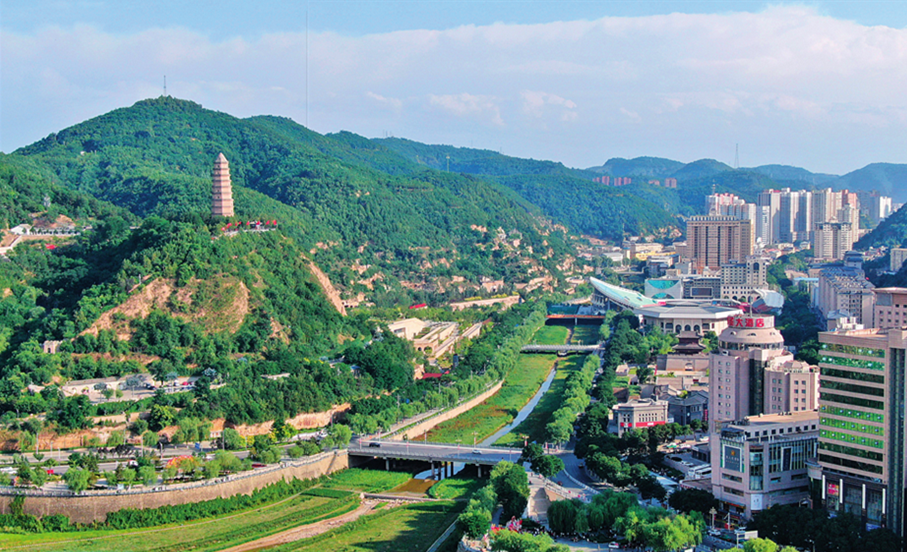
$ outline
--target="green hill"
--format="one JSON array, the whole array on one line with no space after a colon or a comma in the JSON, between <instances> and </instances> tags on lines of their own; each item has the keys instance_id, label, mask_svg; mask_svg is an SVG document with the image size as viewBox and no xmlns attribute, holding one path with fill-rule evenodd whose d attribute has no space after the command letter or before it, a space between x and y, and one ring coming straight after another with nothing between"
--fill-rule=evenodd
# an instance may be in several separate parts
<instances>
[{"instance_id":1,"label":"green hill","mask_svg":"<svg viewBox=\"0 0 907 552\"><path fill-rule=\"evenodd\" d=\"M854 245L855 249L859 249L863 250L872 247L903 247L907 242L907 206L904 206L884 220L874 229L869 233L864 236Z\"/></svg>"},{"instance_id":2,"label":"green hill","mask_svg":"<svg viewBox=\"0 0 907 552\"><path fill-rule=\"evenodd\" d=\"M685 165L680 162L668 159L653 157L638 157L633 159L613 158L608 160L603 166L587 168L588 172L612 176L635 176L656 179L669 177Z\"/></svg>"},{"instance_id":3,"label":"green hill","mask_svg":"<svg viewBox=\"0 0 907 552\"><path fill-rule=\"evenodd\" d=\"M848 189L852 191L863 191L868 192L877 191L884 195L891 196L896 203L907 203L907 164L874 163L855 171L846 174L840 177L831 184L837 189Z\"/></svg>"},{"instance_id":4,"label":"green hill","mask_svg":"<svg viewBox=\"0 0 907 552\"><path fill-rule=\"evenodd\" d=\"M725 164L712 159L701 159L685 165L671 174L671 177L678 179L678 186L685 185L689 181L717 175L723 172L732 171L733 168Z\"/></svg>"},{"instance_id":5,"label":"green hill","mask_svg":"<svg viewBox=\"0 0 907 552\"><path fill-rule=\"evenodd\" d=\"M475 283L481 276L506 279L509 283L526 281L534 267L555 267L568 251L564 233L551 231L534 207L494 183L467 176L422 168L393 152L348 133L323 137L283 117L255 117L243 120L170 97L160 97L111 112L51 135L14 153L50 168L64 185L128 209L137 216L194 217L203 221L209 209L211 166L220 151L230 160L238 217L279 218L288 234L297 239L346 296L389 294L389 302L420 294L412 290L439 291L445 282L459 276ZM498 227L506 235L521 235L519 246L503 248L496 245Z\"/></svg>"},{"instance_id":6,"label":"green hill","mask_svg":"<svg viewBox=\"0 0 907 552\"><path fill-rule=\"evenodd\" d=\"M745 170L762 174L779 183L789 183L790 187L805 186L809 188L818 187L825 185L830 185L839 176L820 173L813 173L805 169L797 167L785 165L769 164L771 165L764 165Z\"/></svg>"}]
</instances>

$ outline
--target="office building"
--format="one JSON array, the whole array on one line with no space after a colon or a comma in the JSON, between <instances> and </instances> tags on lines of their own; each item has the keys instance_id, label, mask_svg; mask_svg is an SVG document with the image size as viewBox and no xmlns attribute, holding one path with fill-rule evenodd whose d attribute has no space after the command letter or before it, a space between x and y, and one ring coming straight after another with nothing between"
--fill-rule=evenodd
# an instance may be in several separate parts
<instances>
[{"instance_id":1,"label":"office building","mask_svg":"<svg viewBox=\"0 0 907 552\"><path fill-rule=\"evenodd\" d=\"M809 497L808 459L815 458L818 438L818 413L814 411L785 414L751 416L722 425L719 431L711 436L711 491L719 501L721 511L727 513L738 526L758 512L776 505L797 504Z\"/></svg>"},{"instance_id":2,"label":"office building","mask_svg":"<svg viewBox=\"0 0 907 552\"><path fill-rule=\"evenodd\" d=\"M886 527L900 535L904 536L905 480L905 407L907 386L905 374L907 351L907 331L900 329L843 329L838 331L819 333L821 359L820 429L818 451L819 470L812 475L820 486L821 506L834 513L848 512L860 518L868 528Z\"/></svg>"},{"instance_id":3,"label":"office building","mask_svg":"<svg viewBox=\"0 0 907 552\"><path fill-rule=\"evenodd\" d=\"M687 221L687 239L686 256L693 261L693 265L699 271L707 267L717 271L721 266L731 260L742 259L752 254L754 245L751 221L729 216L692 216Z\"/></svg>"}]
</instances>

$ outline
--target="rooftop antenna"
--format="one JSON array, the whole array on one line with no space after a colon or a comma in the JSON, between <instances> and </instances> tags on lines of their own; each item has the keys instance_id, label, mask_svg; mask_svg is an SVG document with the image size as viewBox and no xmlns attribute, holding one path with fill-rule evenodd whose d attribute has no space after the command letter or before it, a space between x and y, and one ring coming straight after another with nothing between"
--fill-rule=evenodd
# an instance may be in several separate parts
<instances>
[{"instance_id":1,"label":"rooftop antenna","mask_svg":"<svg viewBox=\"0 0 907 552\"><path fill-rule=\"evenodd\" d=\"M735 169L739 169L739 144L735 144Z\"/></svg>"},{"instance_id":2,"label":"rooftop antenna","mask_svg":"<svg viewBox=\"0 0 907 552\"><path fill-rule=\"evenodd\" d=\"M163 80L163 96L167 97L167 92L166 75L164 75Z\"/></svg>"}]
</instances>

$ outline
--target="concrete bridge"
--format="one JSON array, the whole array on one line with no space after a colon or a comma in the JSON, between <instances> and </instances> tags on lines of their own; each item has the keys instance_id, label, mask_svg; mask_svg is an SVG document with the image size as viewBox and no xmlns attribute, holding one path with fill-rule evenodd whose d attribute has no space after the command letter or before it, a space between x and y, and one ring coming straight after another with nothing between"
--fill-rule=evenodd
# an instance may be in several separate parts
<instances>
[{"instance_id":1,"label":"concrete bridge","mask_svg":"<svg viewBox=\"0 0 907 552\"><path fill-rule=\"evenodd\" d=\"M530 345L526 345L521 348L521 352L532 353L594 353L599 346L600 345L540 345L532 344Z\"/></svg>"},{"instance_id":2,"label":"concrete bridge","mask_svg":"<svg viewBox=\"0 0 907 552\"><path fill-rule=\"evenodd\" d=\"M420 461L430 464L433 475L437 474L437 480L453 475L453 463L460 463L478 466L479 477L482 477L482 466L492 467L503 461L517 462L521 454L521 449L511 448L488 447L437 443L425 443L371 439L362 439L350 443L348 450L351 460L355 457L373 459L384 458L387 470L391 468L393 462L399 460Z\"/></svg>"}]
</instances>

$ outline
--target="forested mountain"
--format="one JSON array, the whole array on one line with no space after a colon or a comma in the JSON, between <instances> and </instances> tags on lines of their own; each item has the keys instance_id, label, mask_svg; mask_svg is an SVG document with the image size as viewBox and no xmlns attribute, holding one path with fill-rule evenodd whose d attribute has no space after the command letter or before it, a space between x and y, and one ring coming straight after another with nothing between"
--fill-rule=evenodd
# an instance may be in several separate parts
<instances>
[{"instance_id":1,"label":"forested mountain","mask_svg":"<svg viewBox=\"0 0 907 552\"><path fill-rule=\"evenodd\" d=\"M685 185L688 181L713 176L728 171L733 171L733 168L721 162L711 159L702 159L687 164L670 175L677 179L680 184L682 181Z\"/></svg>"},{"instance_id":2,"label":"forested mountain","mask_svg":"<svg viewBox=\"0 0 907 552\"><path fill-rule=\"evenodd\" d=\"M863 250L872 247L879 247L883 246L892 247L903 247L907 240L907 204L885 219L874 229L859 240L854 247Z\"/></svg>"},{"instance_id":3,"label":"forested mountain","mask_svg":"<svg viewBox=\"0 0 907 552\"><path fill-rule=\"evenodd\" d=\"M596 173L567 168L560 163L510 157L490 151L439 145L428 145L396 138L372 140L378 144L394 150L412 162L445 170L450 157L450 172L458 171L482 177L510 188L523 199L538 207L544 215L576 232L606 239L619 240L626 234L638 234L654 232L678 226L679 222L674 214L665 210L665 203L662 199L652 202L634 197L634 190L627 188L615 188L592 182Z\"/></svg>"},{"instance_id":4,"label":"forested mountain","mask_svg":"<svg viewBox=\"0 0 907 552\"><path fill-rule=\"evenodd\" d=\"M821 187L827 185L831 185L833 181L840 177L835 175L820 173L813 173L803 168L785 165L770 164L751 168L746 170L759 173L767 176L778 183L783 183L790 187L804 186L808 188Z\"/></svg>"},{"instance_id":5,"label":"forested mountain","mask_svg":"<svg viewBox=\"0 0 907 552\"><path fill-rule=\"evenodd\" d=\"M222 151L230 162L239 217L281 220L283 232L294 237L346 294L391 294L386 300L404 300L420 289L435 292L455 277L476 283L481 276L505 280L509 283L529 280L529 270L549 270L561 262L568 252L565 233L551 230L536 208L495 183L467 176L422 168L393 152L348 133L324 137L282 117L255 117L243 120L170 97L160 97L117 110L56 133L8 157L27 159L52 171L63 185L124 207L136 215L204 219L210 208L210 175L214 158Z\"/></svg>"},{"instance_id":6,"label":"forested mountain","mask_svg":"<svg viewBox=\"0 0 907 552\"><path fill-rule=\"evenodd\" d=\"M586 172L593 172L599 174L613 176L637 176L657 179L670 177L677 171L684 167L684 163L668 159L652 157L638 157L633 159L614 158L610 159L602 166L589 168Z\"/></svg>"},{"instance_id":7,"label":"forested mountain","mask_svg":"<svg viewBox=\"0 0 907 552\"><path fill-rule=\"evenodd\" d=\"M877 191L883 195L891 196L897 203L907 203L907 164L874 163L855 171L846 174L835 180L832 184L836 189L848 189L852 191Z\"/></svg>"}]
</instances>

